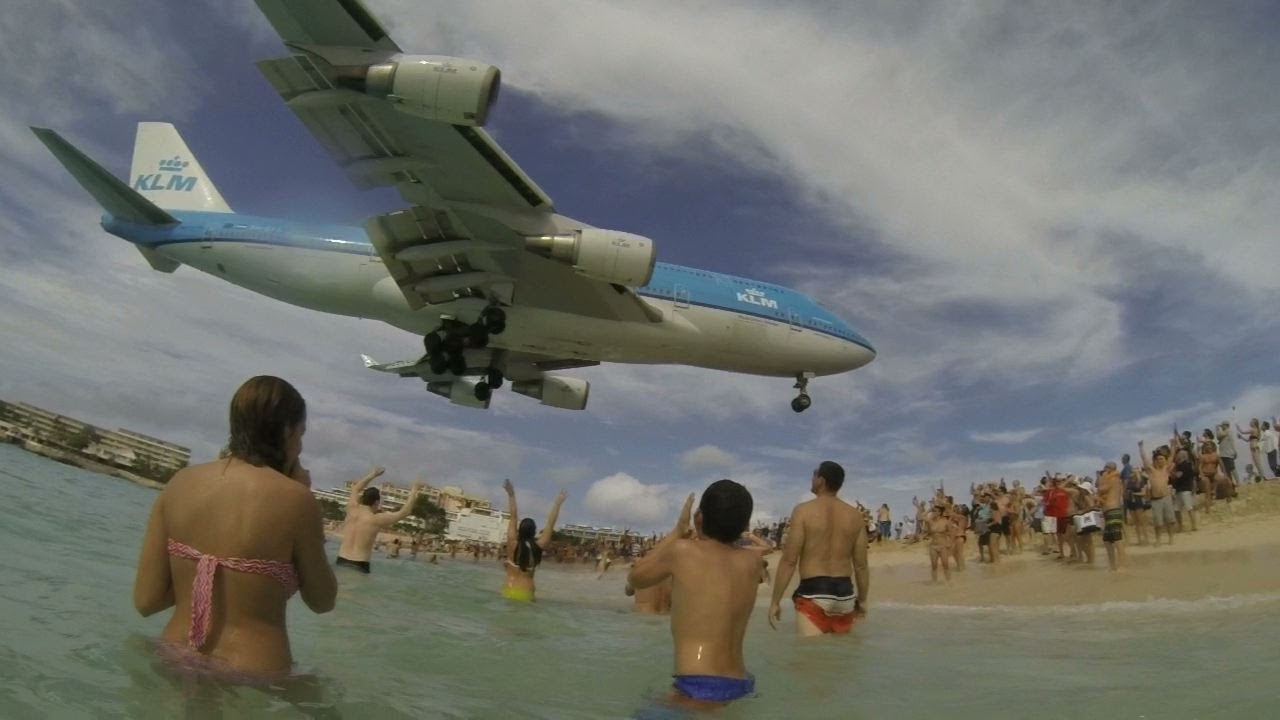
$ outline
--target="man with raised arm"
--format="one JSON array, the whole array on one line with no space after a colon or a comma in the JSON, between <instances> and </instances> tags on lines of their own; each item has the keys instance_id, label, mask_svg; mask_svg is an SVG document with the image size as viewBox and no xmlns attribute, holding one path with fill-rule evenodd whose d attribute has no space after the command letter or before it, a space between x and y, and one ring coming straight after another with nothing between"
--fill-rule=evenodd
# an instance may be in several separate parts
<instances>
[{"instance_id":1,"label":"man with raised arm","mask_svg":"<svg viewBox=\"0 0 1280 720\"><path fill-rule=\"evenodd\" d=\"M377 487L367 487L372 481L384 473L384 468L377 467L352 487L346 510L346 515L341 529L342 539L335 565L351 567L367 574L371 569L370 560L374 544L380 531L387 530L410 515L422 488L422 482L415 482L408 499L399 510L392 512L379 512L381 495Z\"/></svg>"},{"instance_id":2,"label":"man with raised arm","mask_svg":"<svg viewBox=\"0 0 1280 720\"><path fill-rule=\"evenodd\" d=\"M754 693L754 678L746 670L743 655L744 634L754 606L761 567L761 552L736 546L748 525L754 504L749 492L741 485L726 478L712 483L703 493L691 525L696 534L688 539L694 494L687 498L675 528L629 571L628 584L639 591L671 579L671 624L675 655L674 703L691 708L710 708Z\"/></svg>"},{"instance_id":3,"label":"man with raised arm","mask_svg":"<svg viewBox=\"0 0 1280 720\"><path fill-rule=\"evenodd\" d=\"M796 506L789 522L790 529L774 579L772 599L768 617L773 628L781 618L781 599L798 567L801 580L793 595L797 620L797 632L803 636L850 632L857 619L865 614L869 588L869 572L867 560L868 535L866 525L860 512L837 497L845 476L843 468L835 462L823 461L813 473L810 488L816 498Z\"/></svg>"},{"instance_id":4,"label":"man with raised arm","mask_svg":"<svg viewBox=\"0 0 1280 720\"><path fill-rule=\"evenodd\" d=\"M1154 545L1158 546L1161 528L1165 529L1169 544L1173 543L1173 527L1176 523L1170 477L1170 466L1167 457L1158 450L1153 461L1146 451L1144 441L1139 441L1139 455L1148 476L1147 490L1151 506L1151 513L1154 532Z\"/></svg>"}]
</instances>

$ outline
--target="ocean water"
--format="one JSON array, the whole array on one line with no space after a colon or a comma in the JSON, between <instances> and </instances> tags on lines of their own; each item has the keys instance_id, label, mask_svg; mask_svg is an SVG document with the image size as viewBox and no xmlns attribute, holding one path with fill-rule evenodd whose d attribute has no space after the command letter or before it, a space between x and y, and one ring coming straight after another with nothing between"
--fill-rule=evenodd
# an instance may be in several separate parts
<instances>
[{"instance_id":1,"label":"ocean water","mask_svg":"<svg viewBox=\"0 0 1280 720\"><path fill-rule=\"evenodd\" d=\"M539 601L534 607L505 602L497 595L502 573L491 564L376 559L372 576L341 571L337 609L315 616L296 599L291 603L290 630L298 676L273 688L244 687L176 675L155 657L151 644L169 613L143 620L131 608L131 590L139 543L155 492L59 464L0 445L0 687L0 718L156 717L537 718L627 718L642 714L670 686L671 642L666 619L633 616L621 592L622 572L596 577L547 565L539 574ZM758 695L709 714L716 718L917 718L944 712L951 718L1276 718L1280 665L1280 596L1256 595L1193 602L1167 601L1042 608L961 608L872 603L872 613L851 638L799 641L790 630L771 631L761 606L748 632L747 661L757 678Z\"/></svg>"}]
</instances>

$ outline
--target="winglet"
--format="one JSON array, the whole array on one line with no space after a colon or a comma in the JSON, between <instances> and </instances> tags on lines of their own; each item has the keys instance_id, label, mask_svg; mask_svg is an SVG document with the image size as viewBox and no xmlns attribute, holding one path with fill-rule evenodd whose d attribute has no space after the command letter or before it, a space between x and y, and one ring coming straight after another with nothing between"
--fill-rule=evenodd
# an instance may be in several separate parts
<instances>
[{"instance_id":1,"label":"winglet","mask_svg":"<svg viewBox=\"0 0 1280 720\"><path fill-rule=\"evenodd\" d=\"M380 364L380 363L367 354L362 354L361 356L365 367L369 369L376 369Z\"/></svg>"}]
</instances>

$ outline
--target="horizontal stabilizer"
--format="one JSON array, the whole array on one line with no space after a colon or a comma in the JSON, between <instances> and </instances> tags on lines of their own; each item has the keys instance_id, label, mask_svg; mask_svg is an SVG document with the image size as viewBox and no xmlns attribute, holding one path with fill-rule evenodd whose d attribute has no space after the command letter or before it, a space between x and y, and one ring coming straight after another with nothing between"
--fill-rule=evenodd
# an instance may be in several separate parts
<instances>
[{"instance_id":1,"label":"horizontal stabilizer","mask_svg":"<svg viewBox=\"0 0 1280 720\"><path fill-rule=\"evenodd\" d=\"M158 225L175 225L178 220L142 196L50 129L32 127L33 132L67 170L94 198L102 207L116 219L139 224Z\"/></svg>"}]
</instances>

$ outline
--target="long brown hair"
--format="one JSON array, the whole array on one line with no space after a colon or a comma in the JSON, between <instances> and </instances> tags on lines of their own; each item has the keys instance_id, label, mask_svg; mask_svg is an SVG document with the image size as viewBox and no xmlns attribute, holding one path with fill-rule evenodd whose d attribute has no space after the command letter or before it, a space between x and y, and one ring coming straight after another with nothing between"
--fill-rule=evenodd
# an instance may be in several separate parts
<instances>
[{"instance_id":1,"label":"long brown hair","mask_svg":"<svg viewBox=\"0 0 1280 720\"><path fill-rule=\"evenodd\" d=\"M272 376L255 376L242 384L231 400L229 416L230 433L227 454L257 466L267 466L286 474L285 440L287 431L305 421L306 415L305 401L295 388L283 379Z\"/></svg>"}]
</instances>

